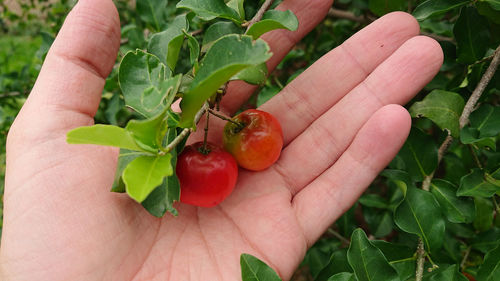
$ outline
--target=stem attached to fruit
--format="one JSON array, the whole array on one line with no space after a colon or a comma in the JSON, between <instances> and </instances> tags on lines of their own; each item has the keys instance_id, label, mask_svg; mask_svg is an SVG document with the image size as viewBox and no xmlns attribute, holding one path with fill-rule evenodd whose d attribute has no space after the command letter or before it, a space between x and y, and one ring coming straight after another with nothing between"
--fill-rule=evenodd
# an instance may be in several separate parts
<instances>
[{"instance_id":1,"label":"stem attached to fruit","mask_svg":"<svg viewBox=\"0 0 500 281\"><path fill-rule=\"evenodd\" d=\"M213 110L212 109L208 109L208 112L213 115L221 119L232 123L236 125L240 129L242 129L246 126L244 125L246 124L235 121L232 119L228 117L224 116L220 114L219 114Z\"/></svg>"},{"instance_id":2,"label":"stem attached to fruit","mask_svg":"<svg viewBox=\"0 0 500 281\"><path fill-rule=\"evenodd\" d=\"M210 151L208 150L207 143L209 127L209 118L210 114L207 113L206 116L206 123L204 131L204 137L203 144L202 148L200 152L205 155L209 153ZM208 109L209 111L207 112L210 112L210 109Z\"/></svg>"},{"instance_id":3,"label":"stem attached to fruit","mask_svg":"<svg viewBox=\"0 0 500 281\"><path fill-rule=\"evenodd\" d=\"M180 143L192 132L195 130L191 128L185 128L173 141L168 144L166 148L161 152L164 153L168 153L171 151ZM206 102L203 107L199 110L195 116L195 118L194 123L197 124L200 120L203 115L207 110L208 109L208 105Z\"/></svg>"}]
</instances>

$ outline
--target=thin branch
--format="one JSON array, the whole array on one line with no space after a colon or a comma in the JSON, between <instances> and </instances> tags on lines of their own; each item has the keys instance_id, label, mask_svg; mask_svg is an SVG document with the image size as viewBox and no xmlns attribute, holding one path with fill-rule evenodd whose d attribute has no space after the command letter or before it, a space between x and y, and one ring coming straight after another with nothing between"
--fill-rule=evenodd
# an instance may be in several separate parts
<instances>
[{"instance_id":1,"label":"thin branch","mask_svg":"<svg viewBox=\"0 0 500 281\"><path fill-rule=\"evenodd\" d=\"M488 68L482 77L480 81L469 99L466 104L463 112L460 118L460 128L463 128L469 121L469 117L475 107L477 102L483 93L490 81L494 75L500 63L500 46L495 50L495 54Z\"/></svg>"},{"instance_id":2,"label":"thin branch","mask_svg":"<svg viewBox=\"0 0 500 281\"><path fill-rule=\"evenodd\" d=\"M0 98L11 97L19 96L24 95L26 94L19 92L10 92L8 93L4 93L0 94Z\"/></svg>"},{"instance_id":3,"label":"thin branch","mask_svg":"<svg viewBox=\"0 0 500 281\"><path fill-rule=\"evenodd\" d=\"M417 260L416 277L415 281L421 281L423 278L424 267L425 261L425 251L423 242L421 238L420 237L417 249Z\"/></svg>"},{"instance_id":4,"label":"thin branch","mask_svg":"<svg viewBox=\"0 0 500 281\"><path fill-rule=\"evenodd\" d=\"M467 102L461 115L459 120L460 130L468 124L470 115L474 109L479 99L488 85L497 70L500 63L500 45L495 51L493 58L489 66ZM451 144L453 140L453 136L449 135L447 137L440 147L438 151L438 167L441 162L448 148ZM434 171L433 173L425 177L421 188L428 191L431 182L434 175Z\"/></svg>"},{"instance_id":5,"label":"thin branch","mask_svg":"<svg viewBox=\"0 0 500 281\"><path fill-rule=\"evenodd\" d=\"M463 271L465 269L465 265L469 256L469 255L471 251L471 247L469 246L466 250L466 251L462 260L460 264L460 269Z\"/></svg>"},{"instance_id":6,"label":"thin branch","mask_svg":"<svg viewBox=\"0 0 500 281\"><path fill-rule=\"evenodd\" d=\"M168 144L164 151L167 153L173 150L177 145L183 141L185 137L187 137L190 133L194 131L192 128L185 128L173 141ZM203 115L206 111L208 107L209 106L205 103L203 107L199 110L195 116L194 123L197 124L200 120Z\"/></svg>"},{"instance_id":7,"label":"thin branch","mask_svg":"<svg viewBox=\"0 0 500 281\"><path fill-rule=\"evenodd\" d=\"M351 12L343 10L332 8L331 8L328 13L329 16L332 17L349 20L363 24L368 24L376 20L376 18L372 18L362 15L363 16L358 16ZM422 31L421 34L432 38L438 41L445 41L454 43L455 41L453 38L439 35Z\"/></svg>"},{"instance_id":8,"label":"thin branch","mask_svg":"<svg viewBox=\"0 0 500 281\"><path fill-rule=\"evenodd\" d=\"M363 16L358 16L351 12L343 10L332 8L328 11L328 16L337 18L350 20L356 22L364 24L367 24L372 22L373 21Z\"/></svg>"},{"instance_id":9,"label":"thin branch","mask_svg":"<svg viewBox=\"0 0 500 281\"><path fill-rule=\"evenodd\" d=\"M350 243L350 241L344 237L334 230L330 228L328 228L327 232L331 234L338 239L343 243L347 245L351 244Z\"/></svg>"},{"instance_id":10,"label":"thin branch","mask_svg":"<svg viewBox=\"0 0 500 281\"><path fill-rule=\"evenodd\" d=\"M247 27L247 32L251 26L262 19L263 15L269 8L273 2L275 0L266 0L265 2L257 12L253 18L249 21L242 24L243 27Z\"/></svg>"}]
</instances>

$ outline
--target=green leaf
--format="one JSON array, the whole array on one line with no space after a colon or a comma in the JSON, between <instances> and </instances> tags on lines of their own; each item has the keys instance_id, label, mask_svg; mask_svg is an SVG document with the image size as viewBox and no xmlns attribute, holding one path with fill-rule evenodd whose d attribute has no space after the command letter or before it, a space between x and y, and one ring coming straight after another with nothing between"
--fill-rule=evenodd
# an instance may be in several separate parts
<instances>
[{"instance_id":1,"label":"green leaf","mask_svg":"<svg viewBox=\"0 0 500 281\"><path fill-rule=\"evenodd\" d=\"M445 269L438 272L436 273L438 274L434 274L427 280L432 281L445 281L443 280L450 281L468 281L468 278L467 278L458 271L459 267L455 264L454 264Z\"/></svg>"},{"instance_id":2,"label":"green leaf","mask_svg":"<svg viewBox=\"0 0 500 281\"><path fill-rule=\"evenodd\" d=\"M476 215L474 220L473 225L475 229L481 232L488 230L492 227L494 217L494 208L491 200L486 198L478 197L474 198L475 203Z\"/></svg>"},{"instance_id":3,"label":"green leaf","mask_svg":"<svg viewBox=\"0 0 500 281\"><path fill-rule=\"evenodd\" d=\"M476 9L472 7L463 7L455 25L453 30L457 43L457 53L459 62L465 64L471 64L483 58L487 51L490 39L488 23L486 19L480 15L478 13Z\"/></svg>"},{"instance_id":4,"label":"green leaf","mask_svg":"<svg viewBox=\"0 0 500 281\"><path fill-rule=\"evenodd\" d=\"M357 280L354 275L355 274L344 272L342 272L334 275L327 279L327 281L355 281Z\"/></svg>"},{"instance_id":5,"label":"green leaf","mask_svg":"<svg viewBox=\"0 0 500 281\"><path fill-rule=\"evenodd\" d=\"M268 72L267 65L264 63L261 64L256 66L252 66L245 69L240 72L231 78L230 80L242 80L250 84L257 85L261 85L265 83L267 79Z\"/></svg>"},{"instance_id":6,"label":"green leaf","mask_svg":"<svg viewBox=\"0 0 500 281\"><path fill-rule=\"evenodd\" d=\"M412 128L408 139L403 146L398 155L402 158L406 166L406 169L411 176L412 179L416 181L422 181L427 176L431 174L437 167L438 162L437 157L437 146L433 139L428 135L416 128Z\"/></svg>"},{"instance_id":7,"label":"green leaf","mask_svg":"<svg viewBox=\"0 0 500 281\"><path fill-rule=\"evenodd\" d=\"M242 20L236 11L230 8L225 4L223 0L182 0L175 6L178 8L184 8L189 9L196 13L198 17L204 20L208 21L218 17L223 18L229 19L237 23L241 23Z\"/></svg>"},{"instance_id":8,"label":"green leaf","mask_svg":"<svg viewBox=\"0 0 500 281\"><path fill-rule=\"evenodd\" d=\"M257 258L251 255L247 254L242 254L240 257L240 261L242 277L242 281L280 281L282 280L274 270L266 264Z\"/></svg>"},{"instance_id":9,"label":"green leaf","mask_svg":"<svg viewBox=\"0 0 500 281\"><path fill-rule=\"evenodd\" d=\"M370 281L375 280L398 281L400 280L395 269L390 265L385 257L380 250L369 241L362 229L357 229L352 233L351 242L348 252L348 259L349 263L353 269L358 281Z\"/></svg>"},{"instance_id":10,"label":"green leaf","mask_svg":"<svg viewBox=\"0 0 500 281\"><path fill-rule=\"evenodd\" d=\"M155 34L152 36L148 44L148 52L154 55L159 58L161 62L169 67L171 71L174 71L175 67L176 66L181 48L184 41L184 35L183 30L188 30L188 23L185 15L178 15L175 19L169 26L166 30Z\"/></svg>"},{"instance_id":11,"label":"green leaf","mask_svg":"<svg viewBox=\"0 0 500 281\"><path fill-rule=\"evenodd\" d=\"M99 124L97 125L81 127L72 130L67 133L67 142L70 144L92 144L118 147L130 150L139 151L145 151L136 142L131 134L124 129L116 126Z\"/></svg>"},{"instance_id":12,"label":"green leaf","mask_svg":"<svg viewBox=\"0 0 500 281\"><path fill-rule=\"evenodd\" d=\"M457 192L457 196L468 196L491 197L500 190L500 187L497 186L487 181L483 172L479 169L474 169L470 174L466 175L462 178L460 182L460 186Z\"/></svg>"},{"instance_id":13,"label":"green leaf","mask_svg":"<svg viewBox=\"0 0 500 281\"><path fill-rule=\"evenodd\" d=\"M482 253L486 253L492 249L496 247L497 247L500 242L500 228L498 228L494 227L484 232L477 234L475 232L475 234L472 241L471 242L470 246L474 249L481 251Z\"/></svg>"},{"instance_id":14,"label":"green leaf","mask_svg":"<svg viewBox=\"0 0 500 281\"><path fill-rule=\"evenodd\" d=\"M480 0L480 1L488 3L492 8L498 11L500 11L500 1L498 0Z\"/></svg>"},{"instance_id":15,"label":"green leaf","mask_svg":"<svg viewBox=\"0 0 500 281\"><path fill-rule=\"evenodd\" d=\"M155 56L140 50L134 52L128 52L122 60L119 70L119 83L125 99L126 105L144 116L149 118L154 116L161 112L166 105L164 102L171 86L174 91L180 77L169 78L171 74L170 70Z\"/></svg>"},{"instance_id":16,"label":"green leaf","mask_svg":"<svg viewBox=\"0 0 500 281\"><path fill-rule=\"evenodd\" d=\"M141 0L136 2L136 9L139 16L143 21L151 25L157 31L161 30L161 28L165 21L165 16L164 12L166 8L167 4L167 0Z\"/></svg>"},{"instance_id":17,"label":"green leaf","mask_svg":"<svg viewBox=\"0 0 500 281\"><path fill-rule=\"evenodd\" d=\"M229 7L236 11L241 19L245 19L245 13L244 4L244 0L231 0L225 4Z\"/></svg>"},{"instance_id":18,"label":"green leaf","mask_svg":"<svg viewBox=\"0 0 500 281\"><path fill-rule=\"evenodd\" d=\"M372 12L378 16L381 16L390 12L397 11L404 11L406 6L406 1L404 0L369 0L369 7Z\"/></svg>"},{"instance_id":19,"label":"green leaf","mask_svg":"<svg viewBox=\"0 0 500 281\"><path fill-rule=\"evenodd\" d=\"M133 160L125 169L123 173L123 180L126 186L126 190L130 197L140 203L145 200L150 193L157 187L162 184L164 177L171 176L173 173L173 169L171 163L171 154L164 154L166 155L148 156L140 156Z\"/></svg>"},{"instance_id":20,"label":"green leaf","mask_svg":"<svg viewBox=\"0 0 500 281\"><path fill-rule=\"evenodd\" d=\"M377 194L364 194L363 196L359 198L359 202L364 206L370 207L374 208L385 209L389 208L389 204L386 199Z\"/></svg>"},{"instance_id":21,"label":"green leaf","mask_svg":"<svg viewBox=\"0 0 500 281\"><path fill-rule=\"evenodd\" d=\"M250 36L228 35L217 41L209 50L200 64L200 67L187 93L185 93L181 103L182 112L181 117L181 126L186 127L194 127L194 116L202 106L206 100L210 98L219 88L233 76L248 67L258 65L264 62L272 56L269 52L269 46L261 39L253 42Z\"/></svg>"},{"instance_id":22,"label":"green leaf","mask_svg":"<svg viewBox=\"0 0 500 281\"><path fill-rule=\"evenodd\" d=\"M471 113L470 118L470 122L471 126L479 131L479 138L490 137L494 137L500 134L500 107L494 107L489 104L484 104L476 110Z\"/></svg>"},{"instance_id":23,"label":"green leaf","mask_svg":"<svg viewBox=\"0 0 500 281\"><path fill-rule=\"evenodd\" d=\"M289 10L285 11L274 10L270 10L265 12L261 20L250 26L246 33L246 35L252 36L254 40L258 38L263 34L276 29L286 29L292 31L297 30L299 24L297 18L293 12Z\"/></svg>"},{"instance_id":24,"label":"green leaf","mask_svg":"<svg viewBox=\"0 0 500 281\"><path fill-rule=\"evenodd\" d=\"M480 148L488 147L495 151L496 151L496 138L494 137L479 137L480 133L476 128L472 128L468 126L465 126L460 132L460 141L464 144L470 144Z\"/></svg>"},{"instance_id":25,"label":"green leaf","mask_svg":"<svg viewBox=\"0 0 500 281\"><path fill-rule=\"evenodd\" d=\"M451 183L440 179L436 179L432 181L430 190L440 205L443 212L449 221L455 223L469 223L473 221L475 214L474 203L468 198L458 198L456 194L457 190L457 187Z\"/></svg>"},{"instance_id":26,"label":"green leaf","mask_svg":"<svg viewBox=\"0 0 500 281\"><path fill-rule=\"evenodd\" d=\"M434 90L429 94L420 102L414 103L409 110L412 117L424 117L428 118L438 125L442 130L446 129L450 131L452 136L456 138L459 137L460 129L459 122L460 116L463 110L465 103L463 99L459 94L442 90Z\"/></svg>"},{"instance_id":27,"label":"green leaf","mask_svg":"<svg viewBox=\"0 0 500 281\"><path fill-rule=\"evenodd\" d=\"M157 217L163 217L168 210L172 215L177 216L179 212L173 207L174 202L180 200L180 184L178 178L174 172L172 175L165 178L160 186L159 186L152 192L149 195L142 203L142 205L148 212ZM175 171L176 166L177 162L177 152L175 147L171 152L172 157L171 162L172 169ZM175 128L168 129L167 142L171 142L177 135Z\"/></svg>"},{"instance_id":28,"label":"green leaf","mask_svg":"<svg viewBox=\"0 0 500 281\"><path fill-rule=\"evenodd\" d=\"M145 149L156 153L160 149L162 145L163 138L166 132L166 114L167 110L165 107L165 110L155 117L151 119L143 120L133 120L129 121L126 127L126 130L131 133L134 138L138 144Z\"/></svg>"},{"instance_id":29,"label":"green leaf","mask_svg":"<svg viewBox=\"0 0 500 281\"><path fill-rule=\"evenodd\" d=\"M480 268L477 275L477 279L483 281L496 281L500 280L500 243L498 246L487 253L484 259L484 261Z\"/></svg>"},{"instance_id":30,"label":"green leaf","mask_svg":"<svg viewBox=\"0 0 500 281\"><path fill-rule=\"evenodd\" d=\"M125 184L123 182L122 178L123 172L127 165L131 162L136 158L140 156L144 156L145 154L141 152L138 152L125 149L120 149L120 152L118 160L117 168L115 174L115 178L112 187L111 191L113 192L117 192L122 193L126 192Z\"/></svg>"},{"instance_id":31,"label":"green leaf","mask_svg":"<svg viewBox=\"0 0 500 281\"><path fill-rule=\"evenodd\" d=\"M331 276L338 273L345 272L352 272L352 269L349 264L347 258L347 249L343 248L344 249L339 249L333 252L327 265L320 271L316 277L315 281L322 281L327 279Z\"/></svg>"},{"instance_id":32,"label":"green leaf","mask_svg":"<svg viewBox=\"0 0 500 281\"><path fill-rule=\"evenodd\" d=\"M204 35L202 43L202 52L206 52L213 44L217 40L226 35L233 34L243 34L243 30L232 22L216 22L208 27Z\"/></svg>"},{"instance_id":33,"label":"green leaf","mask_svg":"<svg viewBox=\"0 0 500 281\"><path fill-rule=\"evenodd\" d=\"M395 222L403 231L420 236L424 242L427 249L431 252L436 251L442 246L445 229L445 222L441 214L441 209L431 193L417 188L408 188L405 200L399 205L395 211L394 218Z\"/></svg>"},{"instance_id":34,"label":"green leaf","mask_svg":"<svg viewBox=\"0 0 500 281\"><path fill-rule=\"evenodd\" d=\"M195 65L198 61L200 54L200 46L198 41L196 38L184 31L184 33L188 40L188 45L190 52L190 61L191 65Z\"/></svg>"},{"instance_id":35,"label":"green leaf","mask_svg":"<svg viewBox=\"0 0 500 281\"><path fill-rule=\"evenodd\" d=\"M496 24L500 24L500 1L496 0L484 1L485 0L481 1L477 1L475 5L478 11L478 13L487 18Z\"/></svg>"},{"instance_id":36,"label":"green leaf","mask_svg":"<svg viewBox=\"0 0 500 281\"><path fill-rule=\"evenodd\" d=\"M471 2L471 0L427 0L415 8L413 15L417 20L423 20L431 16L447 12L451 10L465 5Z\"/></svg>"}]
</instances>

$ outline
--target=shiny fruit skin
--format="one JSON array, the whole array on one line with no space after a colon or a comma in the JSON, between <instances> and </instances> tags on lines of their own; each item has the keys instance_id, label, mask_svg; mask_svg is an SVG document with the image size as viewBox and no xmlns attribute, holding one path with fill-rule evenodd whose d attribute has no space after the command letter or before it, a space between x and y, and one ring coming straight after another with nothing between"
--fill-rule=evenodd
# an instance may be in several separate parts
<instances>
[{"instance_id":1,"label":"shiny fruit skin","mask_svg":"<svg viewBox=\"0 0 500 281\"><path fill-rule=\"evenodd\" d=\"M239 166L252 171L260 171L265 169L272 165L279 158L283 145L283 133L279 121L272 115L266 112L254 109L249 109L239 114L232 119L236 122L242 124L242 126L229 122L225 125L223 137L224 148L234 156Z\"/></svg>"},{"instance_id":2,"label":"shiny fruit skin","mask_svg":"<svg viewBox=\"0 0 500 281\"><path fill-rule=\"evenodd\" d=\"M181 191L180 201L186 204L203 207L212 207L217 205L230 195L234 188L237 181L238 171L238 167L236 162L232 155L215 145L207 143L208 153L202 153L203 142L199 142L185 147L181 154L179 154L176 169L176 173L180 181Z\"/></svg>"}]
</instances>

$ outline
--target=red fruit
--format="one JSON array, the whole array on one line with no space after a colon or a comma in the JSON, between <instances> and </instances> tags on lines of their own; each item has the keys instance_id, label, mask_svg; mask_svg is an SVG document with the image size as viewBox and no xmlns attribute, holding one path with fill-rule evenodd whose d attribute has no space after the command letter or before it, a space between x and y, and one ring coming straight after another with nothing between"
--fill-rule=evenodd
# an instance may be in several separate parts
<instances>
[{"instance_id":1,"label":"red fruit","mask_svg":"<svg viewBox=\"0 0 500 281\"><path fill-rule=\"evenodd\" d=\"M230 195L233 190L237 180L238 172L238 167L236 162L232 156L221 148L207 142L206 151L203 151L203 143L199 142L186 147L178 157L176 172L180 182L181 192L180 201L187 204L204 207L212 207L217 205Z\"/></svg>"},{"instance_id":2,"label":"red fruit","mask_svg":"<svg viewBox=\"0 0 500 281\"><path fill-rule=\"evenodd\" d=\"M473 276L468 273L464 272L462 272L464 276L465 276L467 277L469 281L476 281L476 280Z\"/></svg>"},{"instance_id":3,"label":"red fruit","mask_svg":"<svg viewBox=\"0 0 500 281\"><path fill-rule=\"evenodd\" d=\"M240 126L230 121L225 125L223 139L225 149L232 154L240 166L249 170L256 171L264 170L273 164L279 158L283 145L283 135L281 127L278 120L269 113L262 111L253 109L249 109L234 117L232 120L242 125Z\"/></svg>"}]
</instances>

